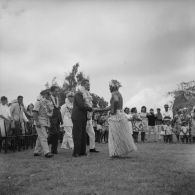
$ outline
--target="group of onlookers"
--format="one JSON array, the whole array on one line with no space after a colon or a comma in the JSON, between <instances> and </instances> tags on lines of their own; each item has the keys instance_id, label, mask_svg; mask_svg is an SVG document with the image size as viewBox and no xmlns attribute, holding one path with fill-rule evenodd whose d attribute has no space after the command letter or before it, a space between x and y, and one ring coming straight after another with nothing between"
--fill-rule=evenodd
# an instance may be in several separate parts
<instances>
[{"instance_id":1,"label":"group of onlookers","mask_svg":"<svg viewBox=\"0 0 195 195\"><path fill-rule=\"evenodd\" d=\"M95 112L84 110L92 107L92 99L89 92L89 89L86 90L80 87L77 99L79 101L73 105L74 96L74 92L67 92L65 102L60 108L58 94L58 87L53 85L50 89L44 90L41 92L39 97L34 105L31 103L25 109L23 102L23 97L18 95L17 99L8 104L8 99L4 96L1 97L0 112L0 137L37 134L38 135L35 146L34 156L40 156L42 151L46 157L52 157L53 155L58 153L58 145L61 133L64 132L61 148L68 149L74 149L74 141L77 145L77 141L73 139L78 136L78 132L74 135L74 131L77 131L83 124L86 126L83 139L85 139L87 134L91 152L98 152L95 148L95 142L104 143L108 143L109 125L109 118L110 116L108 111L97 111ZM166 103L162 112L159 107L154 114L154 109L150 109L148 113L145 106L141 106L141 112L138 112L136 107L131 108L125 107L124 112L129 122L129 131L131 132L135 142L137 143L140 137L141 142L162 141L166 143L179 142L184 143L195 142L195 106L191 112L185 108L180 110L173 116L172 111ZM83 110L87 113L85 123L81 124L82 114L78 117L79 109ZM87 108L82 107L79 92L83 97L83 103Z\"/></svg>"},{"instance_id":2,"label":"group of onlookers","mask_svg":"<svg viewBox=\"0 0 195 195\"><path fill-rule=\"evenodd\" d=\"M1 97L0 112L0 135L1 137L13 135L29 134L34 133L33 122L33 116L32 111L34 107L33 104L28 105L27 109L24 108L23 102L23 98L22 96L18 96L17 100L13 100L12 102L8 104L8 98L4 96Z\"/></svg>"},{"instance_id":3,"label":"group of onlookers","mask_svg":"<svg viewBox=\"0 0 195 195\"><path fill-rule=\"evenodd\" d=\"M125 108L124 111L129 121L130 130L135 142L138 142L138 136L140 135L141 139L141 143L146 141L149 142L153 141L155 142L160 141L164 141L165 143L180 142L182 143L195 142L195 106L189 114L188 108L181 109L173 116L172 112L166 103L164 106L164 111L160 112L162 110L158 107L155 114L153 109L150 110L148 114L146 107L142 106L140 114L135 107L130 110L129 108Z\"/></svg>"},{"instance_id":4,"label":"group of onlookers","mask_svg":"<svg viewBox=\"0 0 195 195\"><path fill-rule=\"evenodd\" d=\"M23 96L18 96L17 99L8 104L8 98L4 96L1 97L0 112L0 135L1 145L6 144L2 142L2 138L9 136L15 136L16 140L15 147L21 146L21 139L20 139L22 135L32 135L37 134L38 136L35 147L35 151L34 155L36 156L40 155L42 148L46 157L51 157L52 155L49 148L49 143L51 146L51 152L56 155L57 151L60 129L60 124L62 124L61 111L60 113L59 101L57 96L58 94L58 87L52 86L50 90L42 90L34 106L32 103L25 107L23 103ZM7 144L11 144L11 142Z\"/></svg>"},{"instance_id":5,"label":"group of onlookers","mask_svg":"<svg viewBox=\"0 0 195 195\"><path fill-rule=\"evenodd\" d=\"M88 133L89 138L90 152L100 152L95 149L95 134L92 122L92 97L89 91L89 81L85 79L78 88L76 93L70 92L66 93L65 103L60 107L58 95L60 90L57 86L53 86L49 89L44 90L40 92L40 95L33 106L33 104L28 105L26 109L23 103L23 97L20 96L10 104L8 104L8 100L6 96L1 97L0 112L0 143L2 146L2 138L13 135L19 138L22 135L37 134L37 139L35 145L34 156L39 156L43 153L46 157L50 158L54 154L58 154L58 145L60 140L62 143L60 148L69 149L73 149L73 155L75 157L86 154L86 138ZM75 98L75 103L72 102ZM78 151L82 150L82 152Z\"/></svg>"}]
</instances>

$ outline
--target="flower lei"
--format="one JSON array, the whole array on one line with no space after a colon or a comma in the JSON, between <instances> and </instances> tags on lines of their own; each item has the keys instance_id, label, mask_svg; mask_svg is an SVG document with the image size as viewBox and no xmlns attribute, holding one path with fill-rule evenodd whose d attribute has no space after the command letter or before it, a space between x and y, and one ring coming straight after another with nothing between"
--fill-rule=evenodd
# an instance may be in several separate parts
<instances>
[{"instance_id":1,"label":"flower lei","mask_svg":"<svg viewBox=\"0 0 195 195\"><path fill-rule=\"evenodd\" d=\"M47 114L47 116L51 117L53 113L52 110L53 112L53 107L52 103L49 102L49 100L47 100L44 98L40 98L40 102L41 102Z\"/></svg>"}]
</instances>

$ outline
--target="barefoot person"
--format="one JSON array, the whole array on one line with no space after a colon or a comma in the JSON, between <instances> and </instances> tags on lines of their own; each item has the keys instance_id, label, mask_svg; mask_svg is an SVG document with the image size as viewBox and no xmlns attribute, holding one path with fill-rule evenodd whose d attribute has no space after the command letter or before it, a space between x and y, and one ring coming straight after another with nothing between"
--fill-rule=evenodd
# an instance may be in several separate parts
<instances>
[{"instance_id":1,"label":"barefoot person","mask_svg":"<svg viewBox=\"0 0 195 195\"><path fill-rule=\"evenodd\" d=\"M110 102L111 106L110 107L110 113L111 115L109 119L109 135L108 142L109 156L112 157L122 157L127 155L131 152L136 150L137 149L134 143L129 127L128 121L125 115L122 110L123 110L123 99L121 93L118 91L121 86L121 84L116 80L112 80L109 85L112 96Z\"/></svg>"}]
</instances>

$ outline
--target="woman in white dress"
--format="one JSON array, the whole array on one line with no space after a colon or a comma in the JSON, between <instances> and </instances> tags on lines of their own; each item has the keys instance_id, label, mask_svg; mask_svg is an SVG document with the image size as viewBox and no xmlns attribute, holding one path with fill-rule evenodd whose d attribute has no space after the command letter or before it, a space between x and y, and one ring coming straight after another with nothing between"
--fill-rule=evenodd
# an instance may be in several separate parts
<instances>
[{"instance_id":1,"label":"woman in white dress","mask_svg":"<svg viewBox=\"0 0 195 195\"><path fill-rule=\"evenodd\" d=\"M73 98L74 96L72 92L69 92L66 96L65 104L61 106L61 113L63 121L63 127L65 132L62 143L61 148L66 149L73 149L74 145L73 143L72 132L73 125L71 117L71 115L73 107Z\"/></svg>"},{"instance_id":2,"label":"woman in white dress","mask_svg":"<svg viewBox=\"0 0 195 195\"><path fill-rule=\"evenodd\" d=\"M130 112L130 109L126 107L124 110L124 114L125 113L128 120L129 128L130 133L133 134L133 130L132 123L133 118Z\"/></svg>"},{"instance_id":3,"label":"woman in white dress","mask_svg":"<svg viewBox=\"0 0 195 195\"><path fill-rule=\"evenodd\" d=\"M124 112L123 111L123 100L122 96L118 90L121 86L121 84L116 80L112 80L110 83L110 91L112 95L110 102L111 106L110 107L110 117L108 121L109 123L109 135L108 142L109 156L112 157L123 157L127 155L131 152L137 150L137 149L134 143L131 133L129 129L129 126L127 118Z\"/></svg>"}]
</instances>

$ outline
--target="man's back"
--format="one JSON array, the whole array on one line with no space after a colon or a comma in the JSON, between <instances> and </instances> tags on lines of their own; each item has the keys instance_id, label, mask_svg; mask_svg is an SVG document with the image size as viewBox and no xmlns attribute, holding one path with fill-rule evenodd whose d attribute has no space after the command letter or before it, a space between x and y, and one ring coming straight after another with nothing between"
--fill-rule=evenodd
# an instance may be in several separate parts
<instances>
[{"instance_id":1,"label":"man's back","mask_svg":"<svg viewBox=\"0 0 195 195\"><path fill-rule=\"evenodd\" d=\"M74 97L73 107L72 114L72 119L75 120L87 120L87 111L92 111L92 109L85 104L82 94L79 92L77 92Z\"/></svg>"}]
</instances>

